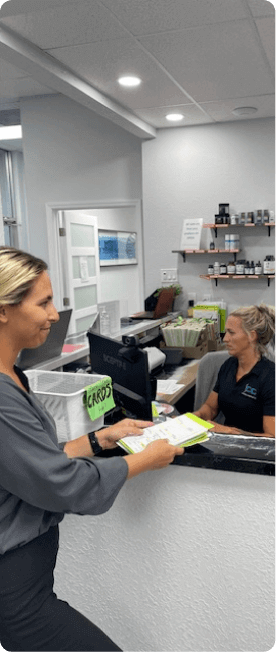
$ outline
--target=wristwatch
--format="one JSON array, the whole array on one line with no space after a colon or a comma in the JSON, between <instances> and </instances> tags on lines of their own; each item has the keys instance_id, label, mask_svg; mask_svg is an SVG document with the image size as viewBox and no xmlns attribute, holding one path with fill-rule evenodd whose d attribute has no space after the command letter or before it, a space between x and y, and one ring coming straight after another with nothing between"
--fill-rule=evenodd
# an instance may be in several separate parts
<instances>
[{"instance_id":1,"label":"wristwatch","mask_svg":"<svg viewBox=\"0 0 276 652\"><path fill-rule=\"evenodd\" d=\"M96 455L98 454L103 450L99 443L96 435L95 432L90 432L89 431L88 436L92 451L93 451L94 455Z\"/></svg>"}]
</instances>

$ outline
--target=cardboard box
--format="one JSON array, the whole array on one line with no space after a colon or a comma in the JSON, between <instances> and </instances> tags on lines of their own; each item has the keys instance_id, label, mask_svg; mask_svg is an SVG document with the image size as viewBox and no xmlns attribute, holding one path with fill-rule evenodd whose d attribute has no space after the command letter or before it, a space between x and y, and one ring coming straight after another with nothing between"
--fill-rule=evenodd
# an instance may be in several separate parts
<instances>
[{"instance_id":1,"label":"cardboard box","mask_svg":"<svg viewBox=\"0 0 276 652\"><path fill-rule=\"evenodd\" d=\"M208 340L207 343L208 348L208 352L213 351L226 350L226 347L224 343L223 345L223 342L219 340Z\"/></svg>"},{"instance_id":2,"label":"cardboard box","mask_svg":"<svg viewBox=\"0 0 276 652\"><path fill-rule=\"evenodd\" d=\"M196 347L166 347L165 343L161 342L160 343L160 348L162 349L164 348L174 350L174 349L178 349L179 350L181 348L182 352L182 356L183 358L192 359L199 359L203 357L208 351L208 345L207 340Z\"/></svg>"}]
</instances>

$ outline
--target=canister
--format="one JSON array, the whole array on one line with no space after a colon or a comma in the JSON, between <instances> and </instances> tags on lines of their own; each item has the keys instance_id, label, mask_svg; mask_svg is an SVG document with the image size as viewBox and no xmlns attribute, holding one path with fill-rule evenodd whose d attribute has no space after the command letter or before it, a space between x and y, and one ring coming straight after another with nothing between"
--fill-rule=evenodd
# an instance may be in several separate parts
<instances>
[{"instance_id":1,"label":"canister","mask_svg":"<svg viewBox=\"0 0 276 652\"><path fill-rule=\"evenodd\" d=\"M226 274L227 272L227 268L225 263L221 263L220 266L220 268L219 273L222 274Z\"/></svg>"},{"instance_id":2,"label":"canister","mask_svg":"<svg viewBox=\"0 0 276 652\"><path fill-rule=\"evenodd\" d=\"M255 211L255 224L262 224L263 222L263 213L262 209L258 209L260 210Z\"/></svg>"},{"instance_id":3,"label":"canister","mask_svg":"<svg viewBox=\"0 0 276 652\"><path fill-rule=\"evenodd\" d=\"M267 255L264 261L263 266L263 273L266 274L275 274L275 261L274 256L270 255Z\"/></svg>"},{"instance_id":4,"label":"canister","mask_svg":"<svg viewBox=\"0 0 276 652\"><path fill-rule=\"evenodd\" d=\"M226 234L228 235L225 235L225 250L228 250L229 252L230 246L230 234Z\"/></svg>"},{"instance_id":5,"label":"canister","mask_svg":"<svg viewBox=\"0 0 276 652\"><path fill-rule=\"evenodd\" d=\"M240 275L244 274L244 262L241 260L236 262L236 273L237 275L241 274Z\"/></svg>"},{"instance_id":6,"label":"canister","mask_svg":"<svg viewBox=\"0 0 276 652\"><path fill-rule=\"evenodd\" d=\"M230 242L229 248L231 249L229 250L238 249L239 249L239 234L230 234L229 238L230 238L229 242Z\"/></svg>"},{"instance_id":7,"label":"canister","mask_svg":"<svg viewBox=\"0 0 276 652\"><path fill-rule=\"evenodd\" d=\"M236 267L235 262L231 261L229 261L227 267L227 274L235 274L236 270Z\"/></svg>"},{"instance_id":8,"label":"canister","mask_svg":"<svg viewBox=\"0 0 276 652\"><path fill-rule=\"evenodd\" d=\"M255 274L259 274L258 275L262 274L262 265L260 261L258 261L255 266Z\"/></svg>"}]
</instances>

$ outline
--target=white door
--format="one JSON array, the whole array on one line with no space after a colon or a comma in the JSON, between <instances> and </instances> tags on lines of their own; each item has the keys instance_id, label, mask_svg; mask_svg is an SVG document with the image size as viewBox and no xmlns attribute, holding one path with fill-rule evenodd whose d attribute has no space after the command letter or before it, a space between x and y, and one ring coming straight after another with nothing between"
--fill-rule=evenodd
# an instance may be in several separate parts
<instances>
[{"instance_id":1,"label":"white door","mask_svg":"<svg viewBox=\"0 0 276 652\"><path fill-rule=\"evenodd\" d=\"M1 188L0 186L0 246L1 246L5 245L4 228L3 214L2 207Z\"/></svg>"},{"instance_id":2,"label":"white door","mask_svg":"<svg viewBox=\"0 0 276 652\"><path fill-rule=\"evenodd\" d=\"M63 213L63 223L65 227L65 236L61 236L61 240L64 243L61 249L63 253L63 270L65 297L64 307L71 307L73 311L70 323L68 334L79 333L88 330L92 323L97 312L97 305L100 300L99 294L100 282L99 276L100 272L99 262L98 239L97 217L87 216L74 211L67 211Z\"/></svg>"}]
</instances>

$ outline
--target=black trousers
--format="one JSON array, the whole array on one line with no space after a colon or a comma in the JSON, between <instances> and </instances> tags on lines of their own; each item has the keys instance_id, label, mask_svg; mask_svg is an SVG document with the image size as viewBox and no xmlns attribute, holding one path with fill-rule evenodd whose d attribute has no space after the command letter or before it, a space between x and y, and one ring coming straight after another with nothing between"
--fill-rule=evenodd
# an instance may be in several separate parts
<instances>
[{"instance_id":1,"label":"black trousers","mask_svg":"<svg viewBox=\"0 0 276 652\"><path fill-rule=\"evenodd\" d=\"M121 650L102 631L66 602L58 599L53 590L53 573L57 556L59 531L57 526L50 528L48 532L38 537L29 543L17 549L0 556L0 641L5 650L12 651L53 651L57 652L66 651L110 651Z\"/></svg>"}]
</instances>

